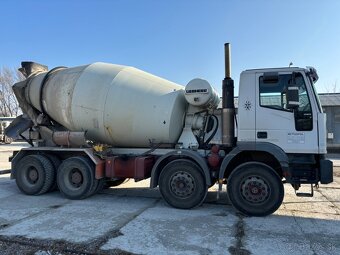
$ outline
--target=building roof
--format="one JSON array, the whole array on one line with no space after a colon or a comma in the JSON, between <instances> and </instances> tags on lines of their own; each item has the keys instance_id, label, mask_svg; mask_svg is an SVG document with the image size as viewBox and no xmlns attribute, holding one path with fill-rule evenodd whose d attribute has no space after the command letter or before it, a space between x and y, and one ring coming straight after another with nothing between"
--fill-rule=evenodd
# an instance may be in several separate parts
<instances>
[{"instance_id":1,"label":"building roof","mask_svg":"<svg viewBox=\"0 0 340 255\"><path fill-rule=\"evenodd\" d=\"M340 106L340 93L320 93L319 96L321 103L322 106Z\"/></svg>"}]
</instances>

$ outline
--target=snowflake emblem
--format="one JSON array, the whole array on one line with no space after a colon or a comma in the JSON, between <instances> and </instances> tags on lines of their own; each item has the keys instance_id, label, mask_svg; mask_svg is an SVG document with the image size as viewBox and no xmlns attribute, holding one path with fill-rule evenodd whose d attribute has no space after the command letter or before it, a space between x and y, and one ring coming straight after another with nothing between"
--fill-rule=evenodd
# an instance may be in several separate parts
<instances>
[{"instance_id":1,"label":"snowflake emblem","mask_svg":"<svg viewBox=\"0 0 340 255\"><path fill-rule=\"evenodd\" d=\"M244 106L246 110L250 110L252 106L251 102L250 101L246 101L244 105Z\"/></svg>"}]
</instances>

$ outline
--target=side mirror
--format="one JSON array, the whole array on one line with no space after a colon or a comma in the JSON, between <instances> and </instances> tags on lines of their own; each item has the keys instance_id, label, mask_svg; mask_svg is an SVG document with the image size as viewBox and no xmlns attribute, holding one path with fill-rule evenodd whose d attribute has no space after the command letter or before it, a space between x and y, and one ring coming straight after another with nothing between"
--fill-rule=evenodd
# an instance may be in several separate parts
<instances>
[{"instance_id":1,"label":"side mirror","mask_svg":"<svg viewBox=\"0 0 340 255\"><path fill-rule=\"evenodd\" d=\"M299 106L299 90L298 86L295 81L295 77L296 75L294 72L292 75L292 83L288 85L287 90L287 95L286 93L287 101L287 109L297 109Z\"/></svg>"}]
</instances>

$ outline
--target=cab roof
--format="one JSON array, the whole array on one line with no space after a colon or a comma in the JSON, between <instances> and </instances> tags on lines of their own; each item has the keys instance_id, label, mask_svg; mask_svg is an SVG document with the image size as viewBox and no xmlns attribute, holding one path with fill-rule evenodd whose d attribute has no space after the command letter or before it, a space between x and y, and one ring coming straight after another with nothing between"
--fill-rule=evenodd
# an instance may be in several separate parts
<instances>
[{"instance_id":1,"label":"cab roof","mask_svg":"<svg viewBox=\"0 0 340 255\"><path fill-rule=\"evenodd\" d=\"M280 67L276 68L266 68L252 69L248 69L242 72L252 72L250 73L259 72L276 72L299 71L307 71L307 69L298 67Z\"/></svg>"}]
</instances>

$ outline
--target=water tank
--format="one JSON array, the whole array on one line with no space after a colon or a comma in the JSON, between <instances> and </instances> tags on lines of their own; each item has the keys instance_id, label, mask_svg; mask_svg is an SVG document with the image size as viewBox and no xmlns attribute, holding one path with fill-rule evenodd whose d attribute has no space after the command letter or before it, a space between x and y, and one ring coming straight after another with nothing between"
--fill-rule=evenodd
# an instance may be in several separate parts
<instances>
[{"instance_id":1,"label":"water tank","mask_svg":"<svg viewBox=\"0 0 340 255\"><path fill-rule=\"evenodd\" d=\"M192 80L186 85L185 90L185 97L188 103L192 105L204 108L208 108L213 109L217 108L218 105L220 101L219 95L218 94L210 84L205 80L198 78Z\"/></svg>"},{"instance_id":2,"label":"water tank","mask_svg":"<svg viewBox=\"0 0 340 255\"><path fill-rule=\"evenodd\" d=\"M132 67L103 63L95 63L89 65L63 69L49 74L47 81L43 82L46 73L41 73L33 77L29 82L26 89L26 100L38 110L46 112L51 118L71 131L87 131L87 138L99 142L121 147L149 147L151 143L176 143L182 131L187 103L184 96L184 87L180 85L150 74Z\"/></svg>"}]
</instances>

